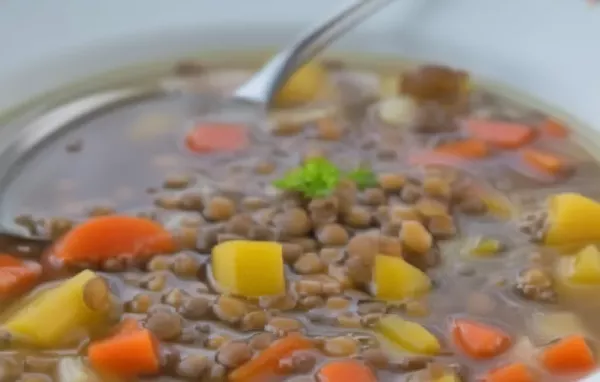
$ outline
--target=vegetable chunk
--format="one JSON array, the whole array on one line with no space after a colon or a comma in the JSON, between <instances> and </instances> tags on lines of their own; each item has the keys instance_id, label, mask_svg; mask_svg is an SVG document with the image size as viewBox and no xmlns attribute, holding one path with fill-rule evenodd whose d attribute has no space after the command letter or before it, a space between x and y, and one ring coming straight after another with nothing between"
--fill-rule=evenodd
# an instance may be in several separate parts
<instances>
[{"instance_id":1,"label":"vegetable chunk","mask_svg":"<svg viewBox=\"0 0 600 382\"><path fill-rule=\"evenodd\" d=\"M424 327L414 322L408 321L396 316L388 315L381 319L378 324L377 328L381 333L392 341L400 345L402 348L415 353L430 355L435 355L439 353L441 348L440 344L436 337Z\"/></svg>"},{"instance_id":2,"label":"vegetable chunk","mask_svg":"<svg viewBox=\"0 0 600 382\"><path fill-rule=\"evenodd\" d=\"M600 252L596 246L587 246L578 252L575 256L572 266L570 275L568 277L571 282L578 284L583 284L600 285Z\"/></svg>"},{"instance_id":3,"label":"vegetable chunk","mask_svg":"<svg viewBox=\"0 0 600 382\"><path fill-rule=\"evenodd\" d=\"M34 286L41 274L41 268L38 263L24 261L13 256L0 254L0 301L6 301L18 296L26 292Z\"/></svg>"},{"instance_id":4,"label":"vegetable chunk","mask_svg":"<svg viewBox=\"0 0 600 382\"><path fill-rule=\"evenodd\" d=\"M212 249L212 266L215 279L223 290L235 294L248 297L256 297L281 294L285 292L285 283L282 247L279 243L241 240L234 240L219 244Z\"/></svg>"},{"instance_id":5,"label":"vegetable chunk","mask_svg":"<svg viewBox=\"0 0 600 382\"><path fill-rule=\"evenodd\" d=\"M91 365L98 370L111 373L123 377L128 377L151 374L158 372L160 364L158 350L158 341L152 333L147 329L140 329L127 333L119 333L110 338L100 341L91 344L88 350L88 355Z\"/></svg>"},{"instance_id":6,"label":"vegetable chunk","mask_svg":"<svg viewBox=\"0 0 600 382\"><path fill-rule=\"evenodd\" d=\"M319 372L319 381L326 382L345 382L349 381L356 382L376 382L377 379L370 368L356 361L338 361L326 364Z\"/></svg>"},{"instance_id":7,"label":"vegetable chunk","mask_svg":"<svg viewBox=\"0 0 600 382\"><path fill-rule=\"evenodd\" d=\"M174 251L176 246L172 235L157 223L147 219L137 217L117 215L111 215L92 218L72 229L52 248L52 255L68 263L85 262L97 263L107 259L122 256L147 257L161 253L169 253Z\"/></svg>"},{"instance_id":8,"label":"vegetable chunk","mask_svg":"<svg viewBox=\"0 0 600 382\"><path fill-rule=\"evenodd\" d=\"M263 381L270 376L277 373L277 369L281 360L288 357L297 351L312 349L314 346L312 342L303 336L297 333L291 333L285 337L276 341L269 347L261 352L259 355L235 370L229 376L229 380L239 382L258 382Z\"/></svg>"},{"instance_id":9,"label":"vegetable chunk","mask_svg":"<svg viewBox=\"0 0 600 382\"><path fill-rule=\"evenodd\" d=\"M5 326L9 331L24 337L41 347L55 347L61 345L65 340L70 332L78 328L87 328L105 318L107 314L107 310L94 310L85 303L84 294L87 284L98 276L90 270L85 270L53 289L43 292L7 319Z\"/></svg>"},{"instance_id":10,"label":"vegetable chunk","mask_svg":"<svg viewBox=\"0 0 600 382\"><path fill-rule=\"evenodd\" d=\"M477 359L485 359L494 357L508 350L512 343L511 338L501 330L495 327L469 320L462 319L458 319L454 321L452 329L452 336L455 343L462 351L471 357Z\"/></svg>"},{"instance_id":11,"label":"vegetable chunk","mask_svg":"<svg viewBox=\"0 0 600 382\"><path fill-rule=\"evenodd\" d=\"M588 372L594 369L597 365L592 352L583 336L574 335L563 339L549 346L541 353L540 358L541 363L550 371L557 374L580 373Z\"/></svg>"},{"instance_id":12,"label":"vegetable chunk","mask_svg":"<svg viewBox=\"0 0 600 382\"><path fill-rule=\"evenodd\" d=\"M377 255L375 261L374 273L375 293L377 297L386 300L393 300L413 297L424 294L430 290L431 286L431 282L428 276L420 270L407 262L402 258L383 255Z\"/></svg>"},{"instance_id":13,"label":"vegetable chunk","mask_svg":"<svg viewBox=\"0 0 600 382\"><path fill-rule=\"evenodd\" d=\"M600 232L597 228L600 223L600 203L576 193L562 193L551 197L548 202L548 220L549 226L544 239L545 244L553 246L557 246L573 244L587 244L600 241Z\"/></svg>"},{"instance_id":14,"label":"vegetable chunk","mask_svg":"<svg viewBox=\"0 0 600 382\"><path fill-rule=\"evenodd\" d=\"M281 106L291 106L309 102L315 100L319 94L328 83L328 78L327 73L320 63L313 61L306 64L293 74L276 95L275 100L276 105Z\"/></svg>"}]
</instances>

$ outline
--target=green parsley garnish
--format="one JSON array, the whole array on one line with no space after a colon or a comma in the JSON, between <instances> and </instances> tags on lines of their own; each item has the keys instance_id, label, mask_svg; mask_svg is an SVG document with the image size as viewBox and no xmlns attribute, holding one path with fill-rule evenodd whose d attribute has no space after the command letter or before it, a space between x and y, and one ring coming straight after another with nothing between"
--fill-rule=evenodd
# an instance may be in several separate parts
<instances>
[{"instance_id":1,"label":"green parsley garnish","mask_svg":"<svg viewBox=\"0 0 600 382\"><path fill-rule=\"evenodd\" d=\"M299 192L310 198L323 197L329 195L335 188L339 182L341 177L341 173L337 166L324 158L313 158L306 161L302 166L287 173L281 179L274 181L273 185L278 188L286 190Z\"/></svg>"},{"instance_id":2,"label":"green parsley garnish","mask_svg":"<svg viewBox=\"0 0 600 382\"><path fill-rule=\"evenodd\" d=\"M378 182L375 174L370 168L360 167L347 174L347 178L355 182L358 188L362 190L368 188L377 186Z\"/></svg>"},{"instance_id":3,"label":"green parsley garnish","mask_svg":"<svg viewBox=\"0 0 600 382\"><path fill-rule=\"evenodd\" d=\"M292 170L288 172L280 179L274 181L273 185L280 189L299 192L309 198L315 198L329 196L337 186L341 179L349 179L356 183L357 187L361 190L367 188L377 186L377 179L375 174L370 168L360 167L348 173L344 174L335 164L324 158L318 158L308 159L301 167Z\"/></svg>"}]
</instances>

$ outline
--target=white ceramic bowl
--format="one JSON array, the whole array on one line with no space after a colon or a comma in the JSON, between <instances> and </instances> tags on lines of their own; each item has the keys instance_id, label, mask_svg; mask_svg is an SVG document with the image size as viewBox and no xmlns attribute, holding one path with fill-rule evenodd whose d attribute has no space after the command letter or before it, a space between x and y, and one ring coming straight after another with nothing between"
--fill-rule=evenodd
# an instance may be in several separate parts
<instances>
[{"instance_id":1,"label":"white ceramic bowl","mask_svg":"<svg viewBox=\"0 0 600 382\"><path fill-rule=\"evenodd\" d=\"M41 93L94 73L104 72L112 68L205 50L224 50L273 47L283 44L308 25L342 4L347 0L126 0L2 0L0 4L0 111ZM480 76L507 84L561 108L583 121L600 129L600 74L600 50L593 36L600 36L600 8L592 8L583 0L399 0L363 24L333 47L337 50L408 56L428 60L441 61L468 69Z\"/></svg>"},{"instance_id":2,"label":"white ceramic bowl","mask_svg":"<svg viewBox=\"0 0 600 382\"><path fill-rule=\"evenodd\" d=\"M1 0L0 5L0 112L42 93L93 74L101 73L113 68L206 50L227 50L277 47L288 41L297 33L341 5L345 0L21 0ZM600 8L592 8L583 0L398 0L395 4L376 15L336 44L334 50L402 56L443 62L467 69L479 76L506 84L560 108L600 131L600 50L595 38L600 35Z\"/></svg>"}]
</instances>

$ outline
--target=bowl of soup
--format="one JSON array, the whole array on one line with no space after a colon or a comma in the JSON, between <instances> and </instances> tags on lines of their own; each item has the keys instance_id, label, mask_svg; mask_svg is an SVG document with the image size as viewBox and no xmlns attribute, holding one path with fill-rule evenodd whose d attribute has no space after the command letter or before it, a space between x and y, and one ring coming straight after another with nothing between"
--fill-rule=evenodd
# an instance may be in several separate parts
<instances>
[{"instance_id":1,"label":"bowl of soup","mask_svg":"<svg viewBox=\"0 0 600 382\"><path fill-rule=\"evenodd\" d=\"M600 57L588 38L600 29L598 10L579 1L549 5L542 1L402 1L374 16L294 74L280 90L265 119L270 133L258 141L245 124L209 125L201 117L254 73L280 47L343 1L288 3L259 0L251 2L77 1L38 0L0 3L0 209L1 224L22 236L0 235L0 381L42 382L115 381L469 382L574 381L598 369L600 290L600 209L598 145L600 81L595 74Z\"/></svg>"}]
</instances>

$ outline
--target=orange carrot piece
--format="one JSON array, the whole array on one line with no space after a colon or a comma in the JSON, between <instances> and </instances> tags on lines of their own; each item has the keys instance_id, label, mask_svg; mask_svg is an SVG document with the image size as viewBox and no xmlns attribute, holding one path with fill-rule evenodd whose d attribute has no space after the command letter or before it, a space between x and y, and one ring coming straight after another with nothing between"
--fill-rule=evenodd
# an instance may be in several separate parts
<instances>
[{"instance_id":1,"label":"orange carrot piece","mask_svg":"<svg viewBox=\"0 0 600 382\"><path fill-rule=\"evenodd\" d=\"M298 350L305 350L313 348L313 343L305 337L298 333L292 333L275 342L268 348L264 350L255 358L233 371L229 376L230 381L246 382L255 381L262 381L265 376L276 374L280 360L288 357Z\"/></svg>"},{"instance_id":2,"label":"orange carrot piece","mask_svg":"<svg viewBox=\"0 0 600 382\"><path fill-rule=\"evenodd\" d=\"M528 148L523 150L521 154L524 161L537 170L554 175L559 174L567 169L568 167L566 160L554 154L549 152L531 148Z\"/></svg>"},{"instance_id":3,"label":"orange carrot piece","mask_svg":"<svg viewBox=\"0 0 600 382\"><path fill-rule=\"evenodd\" d=\"M28 291L35 285L41 274L41 266L36 263L22 260L10 255L0 254L0 301L11 299L20 295Z\"/></svg>"},{"instance_id":4,"label":"orange carrot piece","mask_svg":"<svg viewBox=\"0 0 600 382\"><path fill-rule=\"evenodd\" d=\"M512 344L511 338L503 331L495 327L470 320L462 319L458 319L454 321L452 329L452 336L455 343L463 352L475 359L482 359L494 357L506 351Z\"/></svg>"},{"instance_id":5,"label":"orange carrot piece","mask_svg":"<svg viewBox=\"0 0 600 382\"><path fill-rule=\"evenodd\" d=\"M377 379L371 369L363 364L356 361L337 361L326 364L319 370L319 381L324 382L346 382L350 381L355 382L376 382Z\"/></svg>"},{"instance_id":6,"label":"orange carrot piece","mask_svg":"<svg viewBox=\"0 0 600 382\"><path fill-rule=\"evenodd\" d=\"M107 339L97 342L91 344L88 349L88 357L91 365L99 371L110 373L117 376L130 377L153 374L158 372L160 364L159 360L158 341L150 331L146 329L141 329L125 334L116 335Z\"/></svg>"},{"instance_id":7,"label":"orange carrot piece","mask_svg":"<svg viewBox=\"0 0 600 382\"><path fill-rule=\"evenodd\" d=\"M210 124L202 124L195 127L187 134L185 141L188 148L195 153L202 154L217 151L235 151L247 147L249 142L246 128L242 125L219 123L212 123Z\"/></svg>"},{"instance_id":8,"label":"orange carrot piece","mask_svg":"<svg viewBox=\"0 0 600 382\"><path fill-rule=\"evenodd\" d=\"M491 370L484 378L484 382L535 382L538 380L525 364L521 363L514 363L495 369Z\"/></svg>"},{"instance_id":9,"label":"orange carrot piece","mask_svg":"<svg viewBox=\"0 0 600 382\"><path fill-rule=\"evenodd\" d=\"M471 119L466 122L467 129L472 136L495 146L506 149L515 149L524 146L532 141L535 136L535 131L531 127L521 124L509 122L478 119Z\"/></svg>"},{"instance_id":10,"label":"orange carrot piece","mask_svg":"<svg viewBox=\"0 0 600 382\"><path fill-rule=\"evenodd\" d=\"M487 145L482 141L475 139L467 139L443 144L435 148L436 152L466 159L479 159L489 156L489 151Z\"/></svg>"},{"instance_id":11,"label":"orange carrot piece","mask_svg":"<svg viewBox=\"0 0 600 382\"><path fill-rule=\"evenodd\" d=\"M542 123L540 128L543 134L550 137L557 138L565 138L569 135L569 131L567 127L562 123L554 119L550 118Z\"/></svg>"},{"instance_id":12,"label":"orange carrot piece","mask_svg":"<svg viewBox=\"0 0 600 382\"><path fill-rule=\"evenodd\" d=\"M110 258L121 256L131 256L148 257L160 253L172 253L176 248L174 239L170 233L157 223L145 218L115 215L94 217L75 227L59 240L52 250L53 256L66 262L97 262Z\"/></svg>"},{"instance_id":13,"label":"orange carrot piece","mask_svg":"<svg viewBox=\"0 0 600 382\"><path fill-rule=\"evenodd\" d=\"M578 335L574 335L565 338L545 348L540 355L540 362L550 371L558 374L573 373L581 373L588 372L596 368L597 364L593 354L584 337Z\"/></svg>"},{"instance_id":14,"label":"orange carrot piece","mask_svg":"<svg viewBox=\"0 0 600 382\"><path fill-rule=\"evenodd\" d=\"M437 152L434 150L428 150L411 154L408 160L410 165L417 166L435 166L439 165L453 167L455 168L463 166L468 162L466 160L458 157L442 153Z\"/></svg>"}]
</instances>

